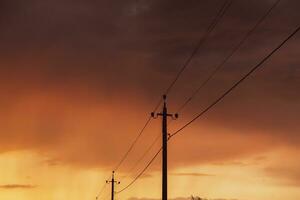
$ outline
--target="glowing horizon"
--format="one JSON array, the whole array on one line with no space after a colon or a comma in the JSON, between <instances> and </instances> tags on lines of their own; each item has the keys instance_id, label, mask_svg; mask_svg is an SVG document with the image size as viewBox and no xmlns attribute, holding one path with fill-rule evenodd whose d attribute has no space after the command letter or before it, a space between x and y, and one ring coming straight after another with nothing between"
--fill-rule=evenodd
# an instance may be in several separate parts
<instances>
[{"instance_id":1,"label":"glowing horizon","mask_svg":"<svg viewBox=\"0 0 300 200\"><path fill-rule=\"evenodd\" d=\"M163 92L174 78L215 15L224 2L218 1L196 1L184 2L179 0L121 1L101 1L81 0L39 1L29 0L25 2L4 0L0 4L0 65L0 200L82 200L95 199L105 181L139 133ZM261 69L253 74L220 103L169 142L169 200L188 200L191 195L213 200L300 200L300 162L297 158L300 152L299 122L300 102L299 33L268 60ZM255 65L299 25L299 0L279 2L239 49L179 113L179 118L169 124L169 132L173 133L198 114ZM169 112L175 113L180 107L208 77L276 1L264 0L260 1L234 1L179 78L167 98ZM157 119L151 121L125 161L116 172L116 179L122 183L116 187L116 192L128 185L161 146L160 139L134 169L134 164L161 133L161 120ZM161 196L161 154L142 177L129 188L116 196L116 200L159 200ZM108 184L98 200L108 200L110 196L110 187Z\"/></svg>"}]
</instances>

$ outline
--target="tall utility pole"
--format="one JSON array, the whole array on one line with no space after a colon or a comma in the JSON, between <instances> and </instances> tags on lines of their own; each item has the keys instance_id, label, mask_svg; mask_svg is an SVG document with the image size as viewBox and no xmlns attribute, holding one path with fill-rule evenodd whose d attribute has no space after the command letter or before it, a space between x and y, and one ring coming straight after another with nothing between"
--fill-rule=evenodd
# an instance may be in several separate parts
<instances>
[{"instance_id":1,"label":"tall utility pole","mask_svg":"<svg viewBox=\"0 0 300 200\"><path fill-rule=\"evenodd\" d=\"M168 191L167 182L168 184L167 177L167 169L168 171L167 162L167 144L168 138L167 123L167 119L168 117L172 117L174 119L178 118L178 114L172 115L174 114L168 114L167 110L166 99L166 95L163 95L163 109L161 113L156 113L152 112L151 115L153 118L157 118L158 116L162 116L162 200L167 200L168 198L168 194L167 189Z\"/></svg>"},{"instance_id":2,"label":"tall utility pole","mask_svg":"<svg viewBox=\"0 0 300 200\"><path fill-rule=\"evenodd\" d=\"M112 187L111 188L111 200L114 200L114 192L115 194L114 187L115 182L116 184L120 184L120 182L119 181L115 181L114 176L114 170L112 173L112 179L110 180L106 180L106 184L107 182L109 184L110 182Z\"/></svg>"}]
</instances>

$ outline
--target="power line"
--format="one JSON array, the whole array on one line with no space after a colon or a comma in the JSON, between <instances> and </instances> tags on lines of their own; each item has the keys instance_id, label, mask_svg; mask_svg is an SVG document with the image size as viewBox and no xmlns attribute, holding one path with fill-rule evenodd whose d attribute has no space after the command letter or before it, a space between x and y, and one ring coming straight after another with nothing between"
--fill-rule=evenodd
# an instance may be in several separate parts
<instances>
[{"instance_id":1,"label":"power line","mask_svg":"<svg viewBox=\"0 0 300 200\"><path fill-rule=\"evenodd\" d=\"M122 178L125 179L128 177L128 176L137 166L145 157L150 151L158 140L160 138L161 134L158 134L154 140L151 144L142 155L132 166L125 177Z\"/></svg>"},{"instance_id":2,"label":"power line","mask_svg":"<svg viewBox=\"0 0 300 200\"><path fill-rule=\"evenodd\" d=\"M153 162L157 156L158 156L162 149L162 146L159 150L153 157L145 167L132 181L125 187L119 191L116 192L116 194L118 194L122 192L128 188L138 180L144 173Z\"/></svg>"},{"instance_id":3,"label":"power line","mask_svg":"<svg viewBox=\"0 0 300 200\"><path fill-rule=\"evenodd\" d=\"M214 29L220 20L224 15L232 3L232 0L228 0L226 1L225 1L221 8L218 12L216 16L215 16L207 29L205 33L201 38L194 49L191 54L184 63L180 70L174 79L166 90L164 94L167 95L174 86L176 82L177 82L179 78L188 66L193 58L197 53L201 46L209 35Z\"/></svg>"},{"instance_id":4,"label":"power line","mask_svg":"<svg viewBox=\"0 0 300 200\"><path fill-rule=\"evenodd\" d=\"M96 200L99 200L100 195L101 196L105 189L107 185L106 182L102 187L100 191L96 197Z\"/></svg>"},{"instance_id":5,"label":"power line","mask_svg":"<svg viewBox=\"0 0 300 200\"><path fill-rule=\"evenodd\" d=\"M281 0L277 0L266 13L254 26L245 36L238 44L233 50L217 67L209 76L195 91L190 98L187 99L184 103L178 110L178 112L182 110L196 95L213 77L223 66L238 50L241 46L252 33L253 33L260 23L265 20L265 19L277 5L280 1ZM233 1L226 1L222 6L217 15L209 26L207 31L203 38L202 37L200 41L194 50L191 55L187 60L178 74L167 90L166 94L167 93L169 92L175 83L188 65L191 61L206 38L209 34L214 29L217 24L219 19L225 14L226 10L230 5ZM145 129L149 123L151 119L151 117L149 117L146 122L139 134L137 136L128 150L120 161L115 168L116 171L124 161L133 148ZM154 110L155 111L157 110L161 102L160 100Z\"/></svg>"},{"instance_id":6,"label":"power line","mask_svg":"<svg viewBox=\"0 0 300 200\"><path fill-rule=\"evenodd\" d=\"M195 48L191 55L184 64L183 66L177 75L174 80L167 89L165 94L169 93L169 92L176 82L181 75L192 59L196 54L199 49L204 42L207 37L214 29L220 20L224 15L231 4L232 2L232 0L228 0L226 1L225 1L221 8L218 12L217 14L208 28L205 34L198 43ZM116 166L113 171L117 171L126 158L133 148L150 122L151 121L151 117L149 117L141 130L131 145L128 150L124 155L120 161ZM155 111L156 111L161 103L161 98L154 110Z\"/></svg>"},{"instance_id":7,"label":"power line","mask_svg":"<svg viewBox=\"0 0 300 200\"><path fill-rule=\"evenodd\" d=\"M115 168L114 171L117 171L118 170L120 166L124 161L127 157L128 155L131 151L137 142L139 138L140 138L146 127L147 127L151 120L151 117L149 117L146 122L145 124L137 136L134 140L130 147L129 148L120 161Z\"/></svg>"},{"instance_id":8,"label":"power line","mask_svg":"<svg viewBox=\"0 0 300 200\"><path fill-rule=\"evenodd\" d=\"M175 132L174 133L170 135L169 139L170 139L176 135L195 121L206 113L230 93L248 77L260 67L276 52L290 39L300 30L300 26L299 26L284 40L274 49L256 65L246 74L240 79L231 87L226 91L217 99L199 114L190 121ZM138 180L149 167L154 161L161 151L162 149L161 147L158 151L152 158L142 171L125 187L116 193L120 193L127 189L128 188Z\"/></svg>"},{"instance_id":9,"label":"power line","mask_svg":"<svg viewBox=\"0 0 300 200\"><path fill-rule=\"evenodd\" d=\"M259 68L263 64L276 52L290 39L300 30L300 26L297 28L283 41L274 49L265 57L255 66L239 80L230 88L225 92L211 104L205 109L190 121L175 132L172 134L171 134L170 138L174 136L180 132L185 128L187 127L196 120L207 112L214 106L222 100L230 93L240 84L248 77Z\"/></svg>"},{"instance_id":10,"label":"power line","mask_svg":"<svg viewBox=\"0 0 300 200\"><path fill-rule=\"evenodd\" d=\"M239 49L241 46L247 39L255 30L265 19L277 5L281 0L277 0L268 10L258 21L253 27L243 38L232 51L217 67L210 75L195 91L190 98L188 98L186 102L179 108L179 111L183 109L195 96L212 78L222 67ZM221 9L218 13L216 17L213 21L212 23L209 27L207 32L203 38L202 38L193 52L177 75L174 80L168 88L166 93L168 93L178 79L190 62L202 44L209 33L213 30L217 23L217 19L223 16L226 10L230 5L232 1L226 1L223 5Z\"/></svg>"},{"instance_id":11,"label":"power line","mask_svg":"<svg viewBox=\"0 0 300 200\"><path fill-rule=\"evenodd\" d=\"M266 18L271 12L278 4L281 0L277 0L257 22L246 34L242 39L233 49L228 56L225 57L225 58L212 72L204 81L192 94L179 108L177 112L179 112L185 108L188 104L197 94L215 75L224 65L240 48L242 45L256 29Z\"/></svg>"},{"instance_id":12,"label":"power line","mask_svg":"<svg viewBox=\"0 0 300 200\"><path fill-rule=\"evenodd\" d=\"M208 111L215 105L218 103L225 97L233 90L250 75L255 71L270 57L278 50L292 37L299 31L298 27L293 33L266 57L256 66L241 79L235 84L219 98L203 111L189 122L174 133L170 136L170 138L174 136L188 126L197 119ZM133 184L146 170L160 153L161 149L155 154L155 155L141 172L137 175L135 179L124 188L121 190L116 193L119 193L125 190ZM166 93L168 93L170 90L174 85L182 73L188 65L198 50L199 48L198 46L187 61L182 69L171 84ZM148 124L150 121L150 119L148 119L145 125L140 133L124 156L119 163L116 168L118 168L126 158L129 153L132 149L135 144L145 128ZM254 27L246 36L245 38L247 38L253 31L259 23L264 20L264 19L278 3L281 0L278 0L271 8L267 13ZM239 44L236 49L232 52L238 51L237 50L244 41L242 41L246 39L243 39ZM223 6L221 10L225 9L225 10L229 7L230 3L225 7ZM211 28L209 28L209 33L213 30L214 26ZM229 57L228 55L227 60L234 54L233 52ZM223 11L221 15L222 17L225 12ZM202 39L201 41L200 45L201 43L202 45ZM160 101L159 104L161 103Z\"/></svg>"},{"instance_id":13,"label":"power line","mask_svg":"<svg viewBox=\"0 0 300 200\"><path fill-rule=\"evenodd\" d=\"M117 171L121 165L126 159L129 154L139 139L142 135L144 131L149 124L152 118L151 119L151 115L147 120L146 122L135 139L134 140L133 142L129 148L120 161L116 166L114 171ZM97 200L100 197L104 190L106 186L106 184L105 183L96 197ZM155 106L153 112L157 111L157 110L162 102L161 97L160 99Z\"/></svg>"},{"instance_id":14,"label":"power line","mask_svg":"<svg viewBox=\"0 0 300 200\"><path fill-rule=\"evenodd\" d=\"M202 44L205 40L206 38L219 22L220 18L222 18L229 6L231 5L232 1L233 0L229 0L225 1L221 8L218 12L216 16L208 28L206 33L203 38L201 38L200 42L195 46L197 46L194 50L191 55L188 59L183 66L183 67L179 72L177 76L176 76L174 80L168 88L166 92L166 94L170 91L173 86L190 62L195 55ZM124 156L124 157L120 162L115 169L116 170L117 170L120 164L124 161L126 157L132 149L135 144L146 126L147 126L150 121L151 116L146 123L140 134L136 138L131 146ZM161 99L155 108L154 111L156 111L161 103ZM157 139L154 142L146 152L147 153L152 147L156 141ZM142 158L144 157L143 155Z\"/></svg>"},{"instance_id":15,"label":"power line","mask_svg":"<svg viewBox=\"0 0 300 200\"><path fill-rule=\"evenodd\" d=\"M214 29L226 12L232 3L232 0L226 0L223 4L221 8L219 10L217 14L213 19L206 31L203 37L200 39L192 53L188 58L175 78L171 83L167 89L165 93L166 94L168 94L175 84L181 75L188 66L193 58L196 54L200 48L203 43L204 43L206 39L209 35ZM128 150L124 155L120 162L117 165L115 169L115 171L117 170L124 161L143 132L146 127L149 123L151 119L151 116L147 121L145 125ZM160 104L161 104L161 99L154 110L156 111Z\"/></svg>"},{"instance_id":16,"label":"power line","mask_svg":"<svg viewBox=\"0 0 300 200\"><path fill-rule=\"evenodd\" d=\"M200 47L204 42L208 35L213 31L215 27L223 16L232 2L232 0L226 0L208 28L205 34L204 35L197 44L196 47L189 58L186 61L177 75L174 80L167 89L165 93L165 94L169 93L171 89L175 84L183 72L187 67L192 59L196 54ZM150 122L151 121L151 117L149 117L141 130L131 145L114 169L114 171L117 171L122 164L126 159L129 154L130 153L137 142ZM161 98L160 98L153 111L155 112L158 108L162 102ZM97 197L99 197L100 196L102 192L100 192Z\"/></svg>"},{"instance_id":17,"label":"power line","mask_svg":"<svg viewBox=\"0 0 300 200\"><path fill-rule=\"evenodd\" d=\"M111 194L109 193L102 198L101 199L102 200L112 200L108 197L111 197ZM99 200L101 200L99 198L95 198Z\"/></svg>"},{"instance_id":18,"label":"power line","mask_svg":"<svg viewBox=\"0 0 300 200\"><path fill-rule=\"evenodd\" d=\"M137 142L142 135L144 131L149 124L152 118L150 117L152 116L149 116L144 125L137 136L136 137L131 145L122 158L119 162L114 169L114 171L117 171L121 165L126 159L129 154L130 153ZM154 109L155 112L159 107L162 101L160 100L159 100Z\"/></svg>"}]
</instances>

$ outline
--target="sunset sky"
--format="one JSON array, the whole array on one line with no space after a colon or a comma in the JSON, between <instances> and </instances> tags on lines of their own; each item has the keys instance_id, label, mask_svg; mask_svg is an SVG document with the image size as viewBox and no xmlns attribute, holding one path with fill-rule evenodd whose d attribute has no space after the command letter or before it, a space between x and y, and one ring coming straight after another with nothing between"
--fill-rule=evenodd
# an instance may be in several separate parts
<instances>
[{"instance_id":1,"label":"sunset sky","mask_svg":"<svg viewBox=\"0 0 300 200\"><path fill-rule=\"evenodd\" d=\"M94 200L113 169L120 160L142 128L158 100L176 75L224 2L220 0L98 0L0 0L0 188L0 200ZM300 200L300 55L300 34L296 34L257 71L221 102L175 137L169 143L169 200L186 200L192 195L215 200ZM169 132L173 133L205 108L247 72L300 25L300 2L296 0L282 0L256 29L238 51L179 114L179 119L169 124ZM167 99L169 112L174 113L232 50L261 17L267 12L276 0L233 0L227 11L172 89ZM161 132L161 119L152 119L132 151L116 173L116 179L122 183L115 187L117 191L126 186L147 163L161 146L161 141L157 142L137 167L130 171L133 165ZM161 157L159 156L143 176L128 189L116 196L116 200L157 200L161 198ZM110 186L108 185L98 199L109 200Z\"/></svg>"}]
</instances>

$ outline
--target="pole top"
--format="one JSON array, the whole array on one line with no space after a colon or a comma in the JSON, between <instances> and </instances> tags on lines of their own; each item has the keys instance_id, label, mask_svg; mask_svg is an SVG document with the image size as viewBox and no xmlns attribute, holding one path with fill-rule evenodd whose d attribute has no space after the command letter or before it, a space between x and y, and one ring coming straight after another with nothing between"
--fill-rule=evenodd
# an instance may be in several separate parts
<instances>
[{"instance_id":1,"label":"pole top","mask_svg":"<svg viewBox=\"0 0 300 200\"><path fill-rule=\"evenodd\" d=\"M112 179L114 179L114 175L115 171L112 171Z\"/></svg>"}]
</instances>

